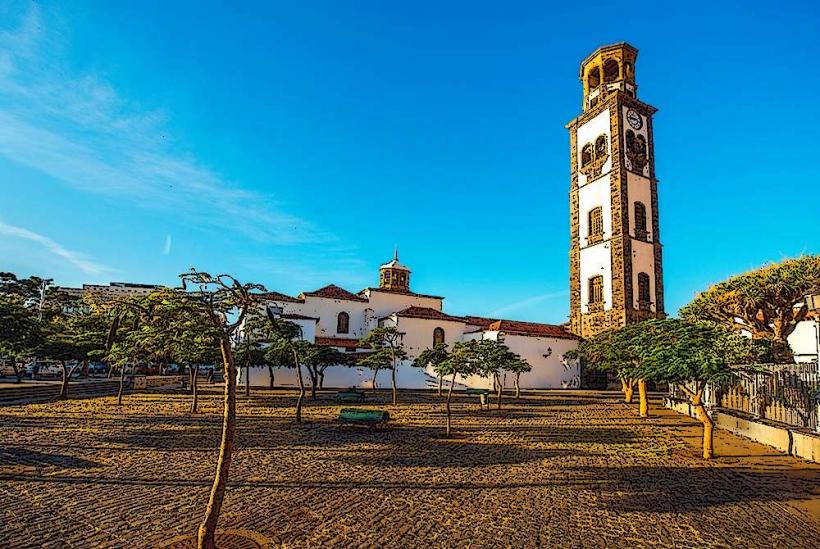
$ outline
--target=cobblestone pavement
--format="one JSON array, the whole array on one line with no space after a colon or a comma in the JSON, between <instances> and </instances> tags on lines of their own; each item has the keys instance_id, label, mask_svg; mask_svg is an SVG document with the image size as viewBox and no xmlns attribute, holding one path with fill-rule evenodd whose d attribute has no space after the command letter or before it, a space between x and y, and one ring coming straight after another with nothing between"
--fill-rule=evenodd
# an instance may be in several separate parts
<instances>
[{"instance_id":1,"label":"cobblestone pavement","mask_svg":"<svg viewBox=\"0 0 820 549\"><path fill-rule=\"evenodd\" d=\"M304 425L293 424L292 393L258 391L251 399L240 398L237 446L220 527L250 530L266 536L272 546L305 547L332 546L430 547L434 546L655 547L816 547L820 544L820 466L791 458L720 432L715 449L723 456L709 463L698 458L696 424L689 418L656 408L650 420L639 420L635 407L618 402L615 393L543 392L507 399L503 410L478 411L477 400L459 396L454 407L456 438L441 439L442 404L433 394L400 393L403 404L395 408L383 403L394 419L392 429L375 433L337 425L330 393L307 405ZM203 513L216 460L220 428L220 397L205 393L200 414L189 415L187 395L129 395L120 409L112 397L0 408L0 547L152 547L173 537L194 531Z\"/></svg>"}]
</instances>

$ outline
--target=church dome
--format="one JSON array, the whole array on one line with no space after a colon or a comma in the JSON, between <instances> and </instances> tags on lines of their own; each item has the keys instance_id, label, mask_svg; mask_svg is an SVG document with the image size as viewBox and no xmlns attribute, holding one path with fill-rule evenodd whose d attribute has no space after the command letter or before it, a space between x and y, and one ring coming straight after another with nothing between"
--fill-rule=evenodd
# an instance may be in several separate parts
<instances>
[{"instance_id":1,"label":"church dome","mask_svg":"<svg viewBox=\"0 0 820 549\"><path fill-rule=\"evenodd\" d=\"M394 253L394 257L391 261L380 266L380 271L379 288L386 289L409 292L409 285L410 269L399 262L397 248Z\"/></svg>"}]
</instances>

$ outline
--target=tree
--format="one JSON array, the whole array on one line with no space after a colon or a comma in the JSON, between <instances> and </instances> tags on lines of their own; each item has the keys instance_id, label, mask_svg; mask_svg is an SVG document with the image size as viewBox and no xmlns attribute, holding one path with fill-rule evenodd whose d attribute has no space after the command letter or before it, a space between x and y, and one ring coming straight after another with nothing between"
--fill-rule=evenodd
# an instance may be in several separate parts
<instances>
[{"instance_id":1,"label":"tree","mask_svg":"<svg viewBox=\"0 0 820 549\"><path fill-rule=\"evenodd\" d=\"M497 409L501 410L503 387L501 378L503 371L521 372L530 370L531 366L519 356L511 351L503 342L494 340L478 340L474 351L478 357L478 371L482 376L492 378L497 391Z\"/></svg>"},{"instance_id":2,"label":"tree","mask_svg":"<svg viewBox=\"0 0 820 549\"><path fill-rule=\"evenodd\" d=\"M520 378L521 374L532 370L532 366L525 360L519 357L508 361L504 369L514 374L515 398L520 399Z\"/></svg>"},{"instance_id":3,"label":"tree","mask_svg":"<svg viewBox=\"0 0 820 549\"><path fill-rule=\"evenodd\" d=\"M62 368L62 382L60 398L65 399L68 395L69 381L77 367L95 357L101 356L104 352L106 339L108 334L107 311L90 296L86 296L60 314L53 317L43 326L43 341L38 351L45 357L59 362Z\"/></svg>"},{"instance_id":4,"label":"tree","mask_svg":"<svg viewBox=\"0 0 820 549\"><path fill-rule=\"evenodd\" d=\"M10 362L17 382L20 383L22 375L19 367L18 360L24 357L33 356L41 341L41 326L31 309L25 306L22 301L11 296L0 294L0 356Z\"/></svg>"},{"instance_id":5,"label":"tree","mask_svg":"<svg viewBox=\"0 0 820 549\"><path fill-rule=\"evenodd\" d=\"M392 405L397 405L396 371L400 361L407 358L407 354L403 348L402 339L404 334L400 332L393 326L375 328L368 335L361 339L358 345L362 347L370 347L374 351L359 362L374 370L373 385L374 391L376 384L376 375L380 369L391 369Z\"/></svg>"},{"instance_id":6,"label":"tree","mask_svg":"<svg viewBox=\"0 0 820 549\"><path fill-rule=\"evenodd\" d=\"M447 360L449 356L446 343L436 343L432 348L428 348L422 351L416 359L411 364L412 367L421 368L432 367L437 374L438 378L438 396L442 396L442 388L443 376L438 373L436 366Z\"/></svg>"},{"instance_id":7,"label":"tree","mask_svg":"<svg viewBox=\"0 0 820 549\"><path fill-rule=\"evenodd\" d=\"M317 386L321 388L323 384L324 374L327 368L339 365L345 365L349 364L349 357L345 354L331 347L320 346L312 345L303 360L303 362L311 378L311 398L315 400Z\"/></svg>"},{"instance_id":8,"label":"tree","mask_svg":"<svg viewBox=\"0 0 820 549\"><path fill-rule=\"evenodd\" d=\"M314 353L318 352L317 346L303 339L303 333L301 328L298 324L276 317L270 308L266 312L270 327L269 345L266 349L266 360L271 363L296 368L299 391L296 406L296 423L302 423L302 410L305 394L304 380L302 375L301 366L304 360L313 360Z\"/></svg>"},{"instance_id":9,"label":"tree","mask_svg":"<svg viewBox=\"0 0 820 549\"><path fill-rule=\"evenodd\" d=\"M645 345L651 345L652 341L647 341L647 334L643 323L634 323L616 330L604 332L580 343L577 348L566 353L565 358L579 359L589 368L613 373L620 380L625 403L632 403L635 385L639 390L639 415L646 418L649 414L649 405L646 388L646 380L641 377L640 370L643 358L643 349Z\"/></svg>"},{"instance_id":10,"label":"tree","mask_svg":"<svg viewBox=\"0 0 820 549\"><path fill-rule=\"evenodd\" d=\"M214 328L201 304L186 293L176 289L160 288L144 296L139 296L115 302L116 316L111 335L116 340L108 354L109 359L120 367L121 381L127 364L134 364L139 360L156 363L175 363L188 370L192 397L191 412L196 413L198 405L198 387L197 380L199 367L203 364L216 364L219 359L218 330Z\"/></svg>"},{"instance_id":11,"label":"tree","mask_svg":"<svg viewBox=\"0 0 820 549\"><path fill-rule=\"evenodd\" d=\"M455 343L451 352L446 354L445 360L437 360L433 364L434 371L441 378L451 376L445 403L446 420L445 429L445 437L451 437L451 399L457 375L466 376L473 375L479 372L479 363L480 357L477 348L478 342L474 340ZM435 358L440 359L440 354Z\"/></svg>"},{"instance_id":12,"label":"tree","mask_svg":"<svg viewBox=\"0 0 820 549\"><path fill-rule=\"evenodd\" d=\"M232 346L233 336L242 324L249 310L257 305L256 292L266 291L263 286L256 284L242 284L233 277L225 274L215 276L191 268L190 272L180 275L183 290L200 305L214 330L219 347L225 374L223 421L219 456L208 504L197 537L198 549L215 549L215 534L227 484L235 440L236 402L236 371Z\"/></svg>"},{"instance_id":13,"label":"tree","mask_svg":"<svg viewBox=\"0 0 820 549\"><path fill-rule=\"evenodd\" d=\"M267 319L260 309L256 308L249 311L239 335L236 345L236 355L237 363L245 368L245 395L250 397L250 372L251 368L261 366L265 364L265 352L262 345L262 339L265 334L265 329L268 325Z\"/></svg>"},{"instance_id":14,"label":"tree","mask_svg":"<svg viewBox=\"0 0 820 549\"><path fill-rule=\"evenodd\" d=\"M692 321L710 321L736 331L747 331L755 339L763 339L771 342L774 359L779 362L793 362L793 357L787 339L801 321L805 319L809 309L804 299L808 295L820 292L820 255L812 255L776 263L736 276L712 286L700 294L690 303L681 309L682 318Z\"/></svg>"},{"instance_id":15,"label":"tree","mask_svg":"<svg viewBox=\"0 0 820 549\"><path fill-rule=\"evenodd\" d=\"M703 423L703 458L708 459L713 458L713 431L714 425L703 404L703 395L707 384L726 385L736 376L730 366L734 364L755 362L761 350L747 339L723 328L701 323L696 323L675 319L654 319L640 323L646 335L640 350L641 362L638 373L642 378L676 383L690 399L697 417Z\"/></svg>"}]
</instances>

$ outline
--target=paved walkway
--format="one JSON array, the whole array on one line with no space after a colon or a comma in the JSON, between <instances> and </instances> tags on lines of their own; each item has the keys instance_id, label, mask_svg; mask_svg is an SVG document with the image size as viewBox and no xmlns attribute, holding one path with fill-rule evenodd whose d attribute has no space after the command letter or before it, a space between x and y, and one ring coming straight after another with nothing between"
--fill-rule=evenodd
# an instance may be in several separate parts
<instances>
[{"instance_id":1,"label":"paved walkway","mask_svg":"<svg viewBox=\"0 0 820 549\"><path fill-rule=\"evenodd\" d=\"M767 448L719 432L716 449L723 457L707 463L697 457L698 430L693 420L656 407L656 416L645 422L612 395L577 392L532 393L519 401L507 400L503 411L480 412L474 399L460 398L455 407L456 439L441 439L441 402L431 394L400 394L409 403L390 410L396 421L391 431L373 434L334 423L338 409L327 396L305 408L308 424L293 425L292 394L261 392L240 405L237 451L220 526L251 530L265 536L273 546L428 546L657 547L817 547L820 539L820 466L781 455ZM130 395L120 410L112 397L0 408L0 547L150 547L175 536L194 531L205 507L219 439L219 397L216 393L202 396L202 414L189 415L185 395Z\"/></svg>"}]
</instances>

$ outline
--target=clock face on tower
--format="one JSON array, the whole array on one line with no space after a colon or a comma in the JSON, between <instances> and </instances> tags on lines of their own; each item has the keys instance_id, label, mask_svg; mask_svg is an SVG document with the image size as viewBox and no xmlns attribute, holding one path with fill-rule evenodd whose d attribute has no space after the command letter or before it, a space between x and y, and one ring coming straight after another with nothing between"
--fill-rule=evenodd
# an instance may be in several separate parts
<instances>
[{"instance_id":1,"label":"clock face on tower","mask_svg":"<svg viewBox=\"0 0 820 549\"><path fill-rule=\"evenodd\" d=\"M627 120L629 124L633 129L637 130L641 129L643 124L641 116L633 109L629 109L627 112Z\"/></svg>"}]
</instances>

